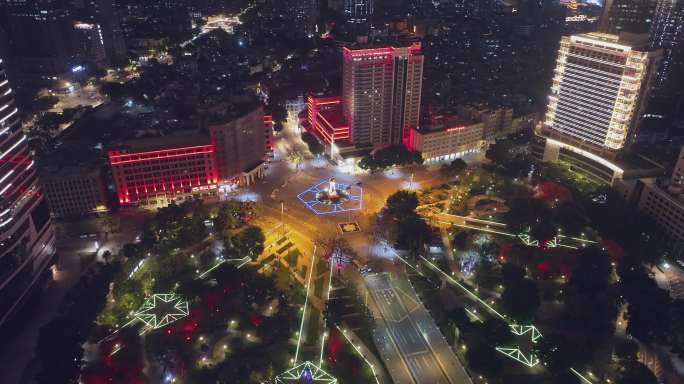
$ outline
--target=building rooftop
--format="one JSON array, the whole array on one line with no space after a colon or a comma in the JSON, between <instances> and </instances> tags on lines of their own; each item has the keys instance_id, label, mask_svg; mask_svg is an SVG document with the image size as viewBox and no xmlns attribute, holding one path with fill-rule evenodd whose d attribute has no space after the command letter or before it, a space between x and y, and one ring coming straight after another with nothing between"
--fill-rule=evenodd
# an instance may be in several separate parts
<instances>
[{"instance_id":1,"label":"building rooftop","mask_svg":"<svg viewBox=\"0 0 684 384\"><path fill-rule=\"evenodd\" d=\"M210 125L215 124L224 124L231 121L251 113L262 105L256 98L249 96L235 96L232 97L224 103L212 106L206 110L207 117Z\"/></svg>"},{"instance_id":2,"label":"building rooftop","mask_svg":"<svg viewBox=\"0 0 684 384\"><path fill-rule=\"evenodd\" d=\"M92 146L87 142L71 142L61 146L53 152L42 156L37 161L41 180L51 180L83 175L87 173L95 172L99 172L103 164L103 154L101 149Z\"/></svg>"},{"instance_id":3,"label":"building rooftop","mask_svg":"<svg viewBox=\"0 0 684 384\"><path fill-rule=\"evenodd\" d=\"M422 133L437 132L452 129L461 128L479 123L478 121L461 116L453 115L450 116L440 115L432 116L425 119L420 127L418 127L417 131Z\"/></svg>"},{"instance_id":4,"label":"building rooftop","mask_svg":"<svg viewBox=\"0 0 684 384\"><path fill-rule=\"evenodd\" d=\"M648 34L639 34L623 32L618 35L595 32L585 33L571 36L571 39L584 38L602 42L608 44L615 44L639 50L648 50L649 40Z\"/></svg>"},{"instance_id":5,"label":"building rooftop","mask_svg":"<svg viewBox=\"0 0 684 384\"><path fill-rule=\"evenodd\" d=\"M137 152L160 149L173 148L210 144L210 137L198 130L188 130L186 131L178 131L168 135L147 137L122 141L113 144L111 149L125 150L133 152Z\"/></svg>"}]
</instances>

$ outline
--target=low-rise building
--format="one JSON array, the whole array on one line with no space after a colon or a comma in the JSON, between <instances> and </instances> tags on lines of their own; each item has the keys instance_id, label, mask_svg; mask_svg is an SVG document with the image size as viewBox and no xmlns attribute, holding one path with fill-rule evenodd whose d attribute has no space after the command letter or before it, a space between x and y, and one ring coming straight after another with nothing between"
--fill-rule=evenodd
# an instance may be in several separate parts
<instances>
[{"instance_id":1,"label":"low-rise building","mask_svg":"<svg viewBox=\"0 0 684 384\"><path fill-rule=\"evenodd\" d=\"M91 214L108 212L107 195L103 172L101 166L87 166L69 166L65 167L49 166L44 168L41 173L40 178L47 202L54 217L70 217L83 216Z\"/></svg>"},{"instance_id":2,"label":"low-rise building","mask_svg":"<svg viewBox=\"0 0 684 384\"><path fill-rule=\"evenodd\" d=\"M483 136L486 140L491 141L499 137L505 136L514 132L513 127L513 108L503 108L491 109L481 105L458 107L458 114L474 120L481 121L483 125L484 132Z\"/></svg>"},{"instance_id":3,"label":"low-rise building","mask_svg":"<svg viewBox=\"0 0 684 384\"><path fill-rule=\"evenodd\" d=\"M643 180L644 186L638 204L639 210L651 216L669 236L678 241L684 241L684 192L680 186L674 186L666 187L662 186L654 179Z\"/></svg>"},{"instance_id":4,"label":"low-rise building","mask_svg":"<svg viewBox=\"0 0 684 384\"><path fill-rule=\"evenodd\" d=\"M426 163L450 160L462 157L467 154L480 152L486 148L486 142L484 138L484 123L467 120L457 117L435 116L430 118L429 122L418 128L411 128L405 136L404 141L405 146L411 150L421 152Z\"/></svg>"},{"instance_id":5,"label":"low-rise building","mask_svg":"<svg viewBox=\"0 0 684 384\"><path fill-rule=\"evenodd\" d=\"M109 151L109 159L116 187L118 199L121 204L136 204L144 206L165 206L171 202L193 197L203 198L215 196L219 180L219 176L215 161L215 147L206 135L190 132L171 136L137 139L122 143Z\"/></svg>"},{"instance_id":6,"label":"low-rise building","mask_svg":"<svg viewBox=\"0 0 684 384\"><path fill-rule=\"evenodd\" d=\"M673 239L679 241L684 241L684 186L682 185L684 170L684 145L678 156L669 179L659 179L655 178L641 179L636 186L625 190L629 192L622 195L629 196L628 200L637 201L639 210L645 213L653 218L663 230L667 234Z\"/></svg>"}]
</instances>

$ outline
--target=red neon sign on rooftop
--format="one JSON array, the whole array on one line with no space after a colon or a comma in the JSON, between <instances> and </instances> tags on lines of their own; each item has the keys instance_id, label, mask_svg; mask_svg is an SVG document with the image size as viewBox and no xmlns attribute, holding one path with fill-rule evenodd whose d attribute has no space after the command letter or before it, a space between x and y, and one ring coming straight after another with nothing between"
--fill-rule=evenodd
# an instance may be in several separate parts
<instances>
[{"instance_id":1,"label":"red neon sign on rooftop","mask_svg":"<svg viewBox=\"0 0 684 384\"><path fill-rule=\"evenodd\" d=\"M456 132L461 131L465 129L465 126L459 126L455 127L452 127L447 129L446 131L450 133L452 132Z\"/></svg>"},{"instance_id":2,"label":"red neon sign on rooftop","mask_svg":"<svg viewBox=\"0 0 684 384\"><path fill-rule=\"evenodd\" d=\"M421 53L421 43L416 42L407 47L396 47L392 46L375 48L357 49L351 49L347 47L343 47L343 55L345 60L357 58L379 58L377 59L385 58L385 56L392 55L402 50L407 49L410 55L416 55Z\"/></svg>"}]
</instances>

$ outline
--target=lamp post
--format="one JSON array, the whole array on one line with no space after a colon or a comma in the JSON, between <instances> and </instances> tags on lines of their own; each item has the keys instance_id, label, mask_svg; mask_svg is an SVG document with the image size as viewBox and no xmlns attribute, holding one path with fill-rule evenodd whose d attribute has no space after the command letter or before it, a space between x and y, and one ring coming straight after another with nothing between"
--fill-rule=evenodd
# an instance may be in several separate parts
<instances>
[{"instance_id":1,"label":"lamp post","mask_svg":"<svg viewBox=\"0 0 684 384\"><path fill-rule=\"evenodd\" d=\"M281 225L283 236L285 236L285 232L284 215L284 201L281 200Z\"/></svg>"}]
</instances>

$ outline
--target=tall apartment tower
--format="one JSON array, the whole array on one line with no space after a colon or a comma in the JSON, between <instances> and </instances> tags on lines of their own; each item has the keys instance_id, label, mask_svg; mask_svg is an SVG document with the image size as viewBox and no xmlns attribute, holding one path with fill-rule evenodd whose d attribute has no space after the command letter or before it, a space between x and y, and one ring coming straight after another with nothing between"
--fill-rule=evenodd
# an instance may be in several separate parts
<instances>
[{"instance_id":1,"label":"tall apartment tower","mask_svg":"<svg viewBox=\"0 0 684 384\"><path fill-rule=\"evenodd\" d=\"M653 22L656 5L657 0L606 0L601 18L600 31L605 33L618 34L622 32L635 33L649 33Z\"/></svg>"},{"instance_id":2,"label":"tall apartment tower","mask_svg":"<svg viewBox=\"0 0 684 384\"><path fill-rule=\"evenodd\" d=\"M33 288L40 285L52 260L54 253L54 233L52 228L49 209L37 180L36 169L28 147L27 137L22 130L19 115L4 68L0 68L0 327L16 312L29 296Z\"/></svg>"},{"instance_id":3,"label":"tall apartment tower","mask_svg":"<svg viewBox=\"0 0 684 384\"><path fill-rule=\"evenodd\" d=\"M344 13L350 20L355 21L365 21L371 17L373 13L373 5L374 0L344 0Z\"/></svg>"},{"instance_id":4,"label":"tall apartment tower","mask_svg":"<svg viewBox=\"0 0 684 384\"><path fill-rule=\"evenodd\" d=\"M638 119L647 94L656 56L654 52L641 48L622 40L616 35L589 33L562 38L543 130L546 136L603 155L621 150L634 138Z\"/></svg>"},{"instance_id":5,"label":"tall apartment tower","mask_svg":"<svg viewBox=\"0 0 684 384\"><path fill-rule=\"evenodd\" d=\"M651 44L652 48L663 48L663 59L660 67L658 71L658 76L656 82L656 87L663 88L673 72L677 68L681 69L684 65L682 62L684 54L684 0L659 0L657 6L651 31Z\"/></svg>"},{"instance_id":6,"label":"tall apartment tower","mask_svg":"<svg viewBox=\"0 0 684 384\"><path fill-rule=\"evenodd\" d=\"M290 2L288 9L290 16L293 20L297 31L307 35L311 35L317 32L316 24L319 16L320 9L319 8L319 0L298 0Z\"/></svg>"},{"instance_id":7,"label":"tall apartment tower","mask_svg":"<svg viewBox=\"0 0 684 384\"><path fill-rule=\"evenodd\" d=\"M358 145L379 145L398 144L402 142L403 135L409 128L418 126L420 112L423 66L424 59L419 42L406 47L388 47L365 49L344 48L343 77L343 116L350 127L352 143Z\"/></svg>"},{"instance_id":8,"label":"tall apartment tower","mask_svg":"<svg viewBox=\"0 0 684 384\"><path fill-rule=\"evenodd\" d=\"M108 59L114 63L124 63L127 59L127 54L122 27L121 26L121 21L113 0L84 0L83 2L85 15L93 22L101 25L101 34L105 49Z\"/></svg>"}]
</instances>

